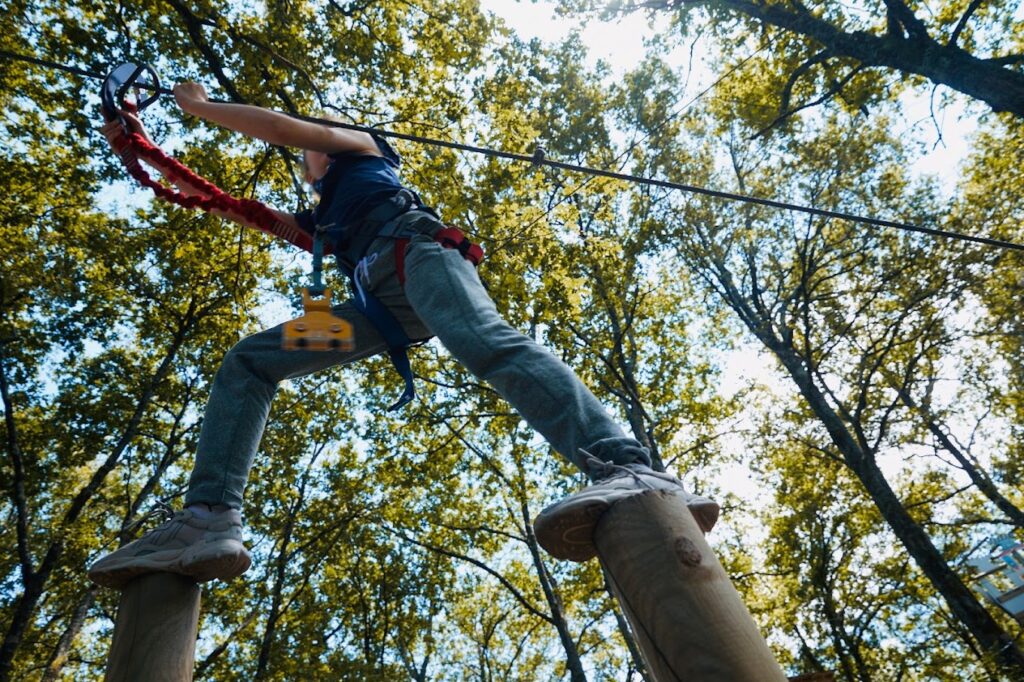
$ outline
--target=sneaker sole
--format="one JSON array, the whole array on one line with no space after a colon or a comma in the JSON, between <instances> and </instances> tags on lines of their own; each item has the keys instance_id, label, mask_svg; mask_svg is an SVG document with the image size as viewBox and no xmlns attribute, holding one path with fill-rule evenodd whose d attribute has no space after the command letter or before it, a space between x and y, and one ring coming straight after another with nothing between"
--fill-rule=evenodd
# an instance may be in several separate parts
<instances>
[{"instance_id":1,"label":"sneaker sole","mask_svg":"<svg viewBox=\"0 0 1024 682\"><path fill-rule=\"evenodd\" d=\"M534 530L539 544L555 558L577 562L584 562L596 557L596 548L593 543L593 533L599 519L614 503L594 501L559 508L559 502L538 514L534 522ZM719 519L720 508L717 503L707 498L696 498L688 501L687 506L702 532L706 534L711 531Z\"/></svg>"},{"instance_id":2,"label":"sneaker sole","mask_svg":"<svg viewBox=\"0 0 1024 682\"><path fill-rule=\"evenodd\" d=\"M244 546L236 540L222 540L214 542L207 543L196 548L192 556L183 561L183 572L201 583L216 579L227 581L239 576L245 572L251 565L251 556Z\"/></svg>"},{"instance_id":3,"label":"sneaker sole","mask_svg":"<svg viewBox=\"0 0 1024 682\"><path fill-rule=\"evenodd\" d=\"M699 527L704 534L708 533L715 527L720 515L720 506L712 500L705 498L695 500L687 503L688 508L695 519Z\"/></svg>"},{"instance_id":4,"label":"sneaker sole","mask_svg":"<svg viewBox=\"0 0 1024 682\"><path fill-rule=\"evenodd\" d=\"M538 543L555 558L577 562L584 562L596 556L596 549L592 541L593 531L599 519L612 505L596 501L560 509L550 507L541 512L534 520L534 530Z\"/></svg>"},{"instance_id":5,"label":"sneaker sole","mask_svg":"<svg viewBox=\"0 0 1024 682\"><path fill-rule=\"evenodd\" d=\"M119 589L138 576L156 572L168 572L191 576L198 582L206 582L214 579L229 580L244 573L251 566L251 558L245 547L238 540L220 540L195 547L187 547L171 551L159 552L139 557L129 557L116 564L105 566L94 565L88 572L88 577L95 583L104 587Z\"/></svg>"}]
</instances>

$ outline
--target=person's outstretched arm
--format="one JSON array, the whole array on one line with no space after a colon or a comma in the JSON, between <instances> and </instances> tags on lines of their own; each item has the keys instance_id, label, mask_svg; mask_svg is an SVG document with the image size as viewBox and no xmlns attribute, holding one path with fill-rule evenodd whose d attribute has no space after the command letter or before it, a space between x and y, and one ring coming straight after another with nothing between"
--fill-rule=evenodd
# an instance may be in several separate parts
<instances>
[{"instance_id":1,"label":"person's outstretched arm","mask_svg":"<svg viewBox=\"0 0 1024 682\"><path fill-rule=\"evenodd\" d=\"M299 120L278 112L251 105L210 102L202 85L195 83L178 83L173 89L175 98L182 111L229 129L274 145L328 153L344 152L380 156L380 152L372 137L368 133L346 130Z\"/></svg>"},{"instance_id":2,"label":"person's outstretched arm","mask_svg":"<svg viewBox=\"0 0 1024 682\"><path fill-rule=\"evenodd\" d=\"M312 237L299 224L294 214L269 207L267 207L277 220L277 225L267 225L257 224L239 213L217 209L209 211L214 215L234 222L246 227L268 233L281 238L307 251L312 249ZM128 132L137 133L146 140L151 142L143 124L134 114L126 111L120 111L121 117L124 123L116 120L106 122L100 129L114 151L120 155L127 153L134 159L134 154L126 150L123 138L126 125ZM167 169L149 159L144 159L146 163L151 165L178 188L184 195L209 198L209 194L200 187L177 174L169 173Z\"/></svg>"}]
</instances>

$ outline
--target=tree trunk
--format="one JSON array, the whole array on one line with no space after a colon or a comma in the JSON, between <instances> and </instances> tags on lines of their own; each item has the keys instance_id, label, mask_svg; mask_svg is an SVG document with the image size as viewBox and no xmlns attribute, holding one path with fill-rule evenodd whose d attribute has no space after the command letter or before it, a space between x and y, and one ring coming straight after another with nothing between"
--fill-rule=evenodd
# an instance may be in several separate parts
<instances>
[{"instance_id":1,"label":"tree trunk","mask_svg":"<svg viewBox=\"0 0 1024 682\"><path fill-rule=\"evenodd\" d=\"M852 58L867 66L879 66L921 76L985 102L996 112L1009 112L1024 119L1024 75L993 61L981 59L954 45L939 43L923 32L915 32L907 36L890 33L881 36L865 32L847 32L805 10L792 9L793 3L760 3L732 0L717 0L700 4L723 7L768 25L811 38L836 55Z\"/></svg>"},{"instance_id":2,"label":"tree trunk","mask_svg":"<svg viewBox=\"0 0 1024 682\"><path fill-rule=\"evenodd\" d=\"M861 448L813 381L796 352L780 340L761 329L759 336L780 360L817 416L825 426L848 466L857 476L889 525L922 571L946 602L955 617L963 623L984 649L1010 671L1024 675L1024 653L1016 645L1012 637L1002 629L955 573L921 527L910 515L888 483L874 459Z\"/></svg>"},{"instance_id":3,"label":"tree trunk","mask_svg":"<svg viewBox=\"0 0 1024 682\"><path fill-rule=\"evenodd\" d=\"M833 642L840 665L845 676L849 682L872 682L858 648L858 642L851 637L847 631L842 615L834 600L830 585L824 574L825 567L821 566L821 575L815 577L815 581L821 591L822 609L832 635Z\"/></svg>"},{"instance_id":4,"label":"tree trunk","mask_svg":"<svg viewBox=\"0 0 1024 682\"><path fill-rule=\"evenodd\" d=\"M928 535L910 515L888 483L871 453L862 448L815 382L787 334L777 335L770 318L752 306L737 288L723 261L712 258L710 262L721 287L720 292L758 340L777 357L814 413L825 427L848 467L854 472L878 508L882 516L932 585L943 598L953 614L969 631L985 652L1011 673L1024 676L1024 653L951 569Z\"/></svg>"},{"instance_id":5,"label":"tree trunk","mask_svg":"<svg viewBox=\"0 0 1024 682\"><path fill-rule=\"evenodd\" d=\"M287 578L287 571L290 554L290 545L297 508L290 510L277 558L272 589L271 603L267 618L266 626L261 641L254 680L258 681L264 679L269 669L271 651L276 634L276 627L281 615L283 592ZM296 507L302 505L300 500Z\"/></svg>"},{"instance_id":6,"label":"tree trunk","mask_svg":"<svg viewBox=\"0 0 1024 682\"><path fill-rule=\"evenodd\" d=\"M637 672L645 682L655 682L650 676L634 636L616 601L616 605L613 608L617 626L621 635L626 643L632 662L635 667ZM611 598L616 599L615 594L608 575L606 571L603 572L605 588Z\"/></svg>"},{"instance_id":7,"label":"tree trunk","mask_svg":"<svg viewBox=\"0 0 1024 682\"><path fill-rule=\"evenodd\" d=\"M38 573L34 573L23 579L24 589L17 601L11 621L0 651L0 682L9 682L15 655L30 621L36 605L42 594L45 581Z\"/></svg>"},{"instance_id":8,"label":"tree trunk","mask_svg":"<svg viewBox=\"0 0 1024 682\"><path fill-rule=\"evenodd\" d=\"M49 660L41 682L58 682L63 668L66 663L75 640L84 624L89 611L95 600L95 595L98 588L92 585L79 602L69 622Z\"/></svg>"},{"instance_id":9,"label":"tree trunk","mask_svg":"<svg viewBox=\"0 0 1024 682\"><path fill-rule=\"evenodd\" d=\"M566 663L572 682L583 682L587 680L578 650L569 630L568 624L565 618L563 604L544 563L540 554L539 548L532 526L529 509L525 501L521 500L521 511L526 540L541 586L550 610L552 624L554 625L565 653Z\"/></svg>"},{"instance_id":10,"label":"tree trunk","mask_svg":"<svg viewBox=\"0 0 1024 682\"><path fill-rule=\"evenodd\" d=\"M898 388L898 393L906 406L920 414L928 429L944 448L954 457L977 488L986 497L1018 527L1024 528L1024 511L1015 505L1001 493L990 477L965 455L935 421L925 409L919 406L906 389Z\"/></svg>"},{"instance_id":11,"label":"tree trunk","mask_svg":"<svg viewBox=\"0 0 1024 682\"><path fill-rule=\"evenodd\" d=\"M30 566L23 566L23 592L18 600L13 617L0 647L0 682L6 682L9 678L15 656L52 572L56 569L65 549L63 531L77 521L87 504L100 489L107 476L117 465L121 456L137 433L143 417L156 394L157 387L170 372L187 333L195 322L194 317L188 317L177 331L170 346L137 401L134 411L118 441L106 459L92 474L89 481L73 498L57 529L38 568L33 571ZM6 394L6 380L0 365L0 388L4 388L4 400L5 412L13 414L12 408ZM19 543L27 544L21 537L21 532L28 532L19 526Z\"/></svg>"}]
</instances>

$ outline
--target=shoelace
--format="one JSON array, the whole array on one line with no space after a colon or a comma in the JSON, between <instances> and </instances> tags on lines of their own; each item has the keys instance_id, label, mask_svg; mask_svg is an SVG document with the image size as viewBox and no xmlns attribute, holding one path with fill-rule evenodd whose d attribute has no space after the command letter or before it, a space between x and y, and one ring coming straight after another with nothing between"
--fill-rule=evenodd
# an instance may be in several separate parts
<instances>
[{"instance_id":1,"label":"shoelace","mask_svg":"<svg viewBox=\"0 0 1024 682\"><path fill-rule=\"evenodd\" d=\"M95 556L103 553L122 537L154 518L162 516L164 522L168 521L174 517L175 513L173 509L168 503L163 500L157 500L146 513L136 518L125 524L119 532L98 547L93 556ZM172 499L178 495L167 498Z\"/></svg>"},{"instance_id":2,"label":"shoelace","mask_svg":"<svg viewBox=\"0 0 1024 682\"><path fill-rule=\"evenodd\" d=\"M354 269L353 278L357 294L361 302L365 305L366 299L363 287L363 280L368 286L370 279L369 269L377 259L379 253L373 253L361 259Z\"/></svg>"},{"instance_id":3,"label":"shoelace","mask_svg":"<svg viewBox=\"0 0 1024 682\"><path fill-rule=\"evenodd\" d=\"M134 530L140 526L154 518L161 517L164 523L174 517L174 511L172 507L162 500L157 500L151 507L149 511L126 524L122 529L121 533L124 534Z\"/></svg>"},{"instance_id":4,"label":"shoelace","mask_svg":"<svg viewBox=\"0 0 1024 682\"><path fill-rule=\"evenodd\" d=\"M580 448L579 451L584 457L588 473L595 482L612 478L618 476L627 475L632 476L637 483L649 489L656 489L628 466L605 461L598 458L584 449Z\"/></svg>"}]
</instances>

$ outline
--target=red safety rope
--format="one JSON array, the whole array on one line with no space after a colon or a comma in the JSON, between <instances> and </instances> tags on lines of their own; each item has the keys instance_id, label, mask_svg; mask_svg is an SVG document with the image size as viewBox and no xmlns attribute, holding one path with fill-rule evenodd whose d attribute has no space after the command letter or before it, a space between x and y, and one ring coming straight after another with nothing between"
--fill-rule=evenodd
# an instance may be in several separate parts
<instances>
[{"instance_id":1,"label":"red safety rope","mask_svg":"<svg viewBox=\"0 0 1024 682\"><path fill-rule=\"evenodd\" d=\"M264 232L283 239L311 253L314 245L312 235L300 229L285 224L265 205L257 200L233 197L164 152L138 133L125 133L114 141L115 147L128 173L141 184L152 189L157 196L185 208L199 208L208 212L222 211L232 218L240 218ZM196 187L207 196L186 195L153 180L139 162L140 157L152 164L171 182L183 181ZM331 253L330 245L326 245L325 252Z\"/></svg>"},{"instance_id":2,"label":"red safety rope","mask_svg":"<svg viewBox=\"0 0 1024 682\"><path fill-rule=\"evenodd\" d=\"M155 146L139 133L125 133L114 139L114 145L127 171L141 184L152 189L159 197L185 208L200 208L208 212L221 211L231 217L239 217L262 231L285 240L309 252L313 252L313 236L303 230L284 224L264 203L251 199L239 199L228 194ZM447 226L434 236L443 247L457 250L476 267L484 256L482 247L469 241L459 229ZM207 196L186 195L155 181L141 166L139 158L145 159L158 169L171 183L183 181L197 188ZM399 239L396 248L396 266L400 284L405 285L404 258L408 239ZM324 252L330 254L333 248L326 243Z\"/></svg>"}]
</instances>

